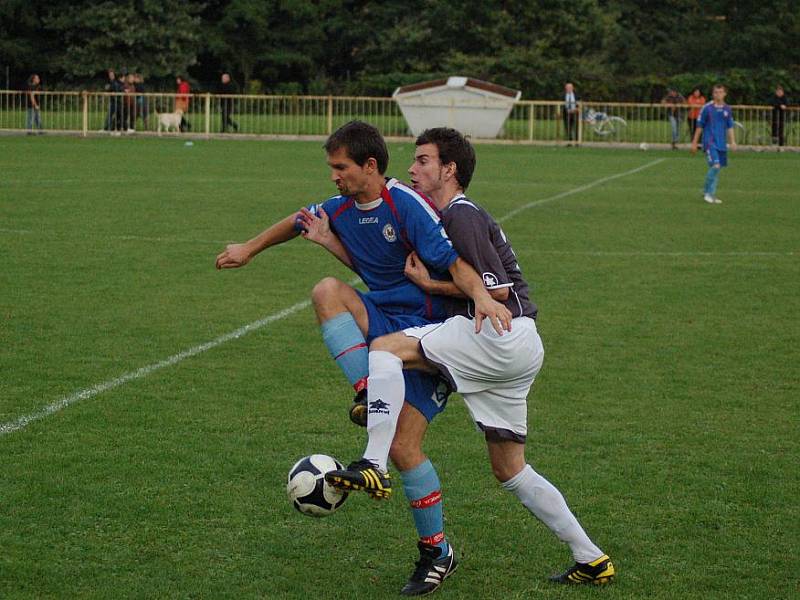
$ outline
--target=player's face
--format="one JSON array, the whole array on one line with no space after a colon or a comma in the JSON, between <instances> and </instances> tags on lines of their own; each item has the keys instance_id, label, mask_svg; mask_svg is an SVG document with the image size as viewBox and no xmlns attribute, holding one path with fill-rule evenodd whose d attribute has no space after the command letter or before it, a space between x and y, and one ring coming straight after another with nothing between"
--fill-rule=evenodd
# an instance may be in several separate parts
<instances>
[{"instance_id":1,"label":"player's face","mask_svg":"<svg viewBox=\"0 0 800 600\"><path fill-rule=\"evenodd\" d=\"M417 147L415 153L414 161L408 170L413 188L417 191L430 196L443 187L443 174L444 168L441 162L438 149L435 144L425 144Z\"/></svg>"},{"instance_id":2,"label":"player's face","mask_svg":"<svg viewBox=\"0 0 800 600\"><path fill-rule=\"evenodd\" d=\"M713 98L716 103L723 103L725 99L726 95L726 90L723 88L714 88L712 94L713 92Z\"/></svg>"},{"instance_id":3,"label":"player's face","mask_svg":"<svg viewBox=\"0 0 800 600\"><path fill-rule=\"evenodd\" d=\"M356 196L368 190L369 176L369 160L364 166L360 166L349 157L346 148L340 148L327 156L327 162L331 170L331 179L334 183L341 194L347 196Z\"/></svg>"}]
</instances>

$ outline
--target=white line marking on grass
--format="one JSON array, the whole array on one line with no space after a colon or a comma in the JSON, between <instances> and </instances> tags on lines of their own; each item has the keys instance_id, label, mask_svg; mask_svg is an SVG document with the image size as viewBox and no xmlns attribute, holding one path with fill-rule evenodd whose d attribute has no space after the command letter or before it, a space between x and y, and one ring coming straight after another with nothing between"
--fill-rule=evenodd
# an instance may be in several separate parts
<instances>
[{"instance_id":1,"label":"white line marking on grass","mask_svg":"<svg viewBox=\"0 0 800 600\"><path fill-rule=\"evenodd\" d=\"M23 234L23 235L32 233L32 231L28 230L20 230L14 229L0 228L0 233L17 234Z\"/></svg>"},{"instance_id":2,"label":"white line marking on grass","mask_svg":"<svg viewBox=\"0 0 800 600\"><path fill-rule=\"evenodd\" d=\"M666 160L665 158L661 158L652 161L641 166L624 172L609 176L593 181L584 185L543 199L530 202L516 209L497 219L497 223L501 223L520 213L533 207L548 203L590 189L607 182L630 175L634 174L656 165Z\"/></svg>"},{"instance_id":3,"label":"white line marking on grass","mask_svg":"<svg viewBox=\"0 0 800 600\"><path fill-rule=\"evenodd\" d=\"M310 305L311 301L307 300L246 325L234 331L202 344L181 352L161 361L124 374L121 376L71 394L35 412L6 423L0 424L0 436L14 432L24 428L31 423L58 412L76 402L90 398L134 380L142 378L157 370L174 365L182 361L225 343L243 336L250 332L282 319ZM510 212L497 221L504 221L517 214L530 208L584 191L606 182L639 172L666 160L662 158L622 173L605 177L581 186L544 199L528 203ZM354 285L361 279L355 279L350 283Z\"/></svg>"},{"instance_id":4,"label":"white line marking on grass","mask_svg":"<svg viewBox=\"0 0 800 600\"><path fill-rule=\"evenodd\" d=\"M6 423L0 424L0 436L11 433L24 428L31 423L60 411L76 402L94 397L104 392L115 388L134 380L142 378L156 371L176 364L232 340L236 339L276 321L280 320L311 305L310 300L306 300L273 314L248 324L203 344L190 348L163 360L124 374L118 377L79 391L65 397L35 412Z\"/></svg>"}]
</instances>

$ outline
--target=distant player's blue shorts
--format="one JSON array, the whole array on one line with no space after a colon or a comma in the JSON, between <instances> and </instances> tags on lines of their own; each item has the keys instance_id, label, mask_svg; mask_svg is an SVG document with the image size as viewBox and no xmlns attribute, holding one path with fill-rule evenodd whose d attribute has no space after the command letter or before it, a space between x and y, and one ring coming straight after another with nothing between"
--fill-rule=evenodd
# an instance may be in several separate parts
<instances>
[{"instance_id":1,"label":"distant player's blue shorts","mask_svg":"<svg viewBox=\"0 0 800 600\"><path fill-rule=\"evenodd\" d=\"M711 167L718 163L722 167L727 167L727 151L722 151L718 150L714 147L709 147L706 151L706 156L708 164Z\"/></svg>"},{"instance_id":2,"label":"distant player's blue shorts","mask_svg":"<svg viewBox=\"0 0 800 600\"><path fill-rule=\"evenodd\" d=\"M405 400L421 412L429 423L439 413L444 410L447 400L447 385L440 377L416 370L403 370L406 387ZM370 299L369 295L356 290L368 311L369 327L367 338L367 343L371 343L375 339L380 336L401 331L406 328L427 325L430 321L422 317L411 315L387 315Z\"/></svg>"}]
</instances>

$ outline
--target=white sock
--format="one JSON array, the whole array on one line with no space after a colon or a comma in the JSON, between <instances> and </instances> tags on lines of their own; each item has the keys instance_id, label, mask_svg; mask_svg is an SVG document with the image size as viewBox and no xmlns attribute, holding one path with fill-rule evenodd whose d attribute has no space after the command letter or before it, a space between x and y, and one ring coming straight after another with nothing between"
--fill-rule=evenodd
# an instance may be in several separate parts
<instances>
[{"instance_id":1,"label":"white sock","mask_svg":"<svg viewBox=\"0 0 800 600\"><path fill-rule=\"evenodd\" d=\"M368 441L363 457L375 463L382 471L386 472L389 453L404 400L405 392L405 384L403 376L403 361L392 353L381 351L369 351L368 407L367 425Z\"/></svg>"},{"instance_id":2,"label":"white sock","mask_svg":"<svg viewBox=\"0 0 800 600\"><path fill-rule=\"evenodd\" d=\"M509 480L502 483L503 487L517 496L525 507L536 517L541 521L562 541L568 544L577 563L590 563L605 554L590 539L568 507L562 494L550 482L533 470L529 464L522 471Z\"/></svg>"}]
</instances>

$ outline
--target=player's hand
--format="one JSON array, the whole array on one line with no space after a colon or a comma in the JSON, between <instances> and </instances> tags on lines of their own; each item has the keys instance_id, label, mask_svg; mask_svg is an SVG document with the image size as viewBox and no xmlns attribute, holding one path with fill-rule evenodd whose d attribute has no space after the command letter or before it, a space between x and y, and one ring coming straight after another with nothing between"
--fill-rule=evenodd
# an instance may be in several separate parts
<instances>
[{"instance_id":1,"label":"player's hand","mask_svg":"<svg viewBox=\"0 0 800 600\"><path fill-rule=\"evenodd\" d=\"M413 251L407 256L404 271L405 276L422 289L427 291L426 287L431 278L428 270L415 251Z\"/></svg>"},{"instance_id":2,"label":"player's hand","mask_svg":"<svg viewBox=\"0 0 800 600\"><path fill-rule=\"evenodd\" d=\"M732 151L736 151L738 148L738 146L736 142L734 141L729 144L729 146Z\"/></svg>"},{"instance_id":3,"label":"player's hand","mask_svg":"<svg viewBox=\"0 0 800 600\"><path fill-rule=\"evenodd\" d=\"M696 154L698 149L698 145L697 144L693 142L690 147L690 154L694 155L695 154Z\"/></svg>"},{"instance_id":4,"label":"player's hand","mask_svg":"<svg viewBox=\"0 0 800 600\"><path fill-rule=\"evenodd\" d=\"M245 244L229 244L224 251L217 256L215 265L217 269L226 269L242 267L250 261L251 257L249 252Z\"/></svg>"},{"instance_id":5,"label":"player's hand","mask_svg":"<svg viewBox=\"0 0 800 600\"><path fill-rule=\"evenodd\" d=\"M302 237L320 245L326 247L332 235L329 218L325 211L320 206L320 212L319 216L315 215L305 207L301 208L297 216L297 221L301 223L304 229L301 233Z\"/></svg>"},{"instance_id":6,"label":"player's hand","mask_svg":"<svg viewBox=\"0 0 800 600\"><path fill-rule=\"evenodd\" d=\"M475 302L475 332L479 333L482 326L483 320L488 318L498 335L503 335L503 330L511 332L512 313L502 304L494 300L487 293L486 297Z\"/></svg>"}]
</instances>

